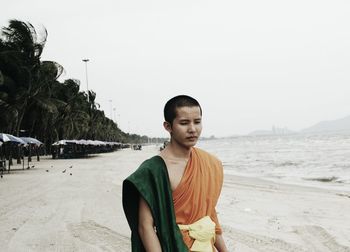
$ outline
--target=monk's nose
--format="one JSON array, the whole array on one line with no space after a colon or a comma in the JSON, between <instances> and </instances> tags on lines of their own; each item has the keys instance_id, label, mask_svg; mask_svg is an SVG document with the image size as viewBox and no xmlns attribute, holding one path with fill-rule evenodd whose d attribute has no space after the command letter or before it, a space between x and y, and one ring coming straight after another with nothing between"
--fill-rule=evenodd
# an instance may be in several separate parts
<instances>
[{"instance_id":1,"label":"monk's nose","mask_svg":"<svg viewBox=\"0 0 350 252\"><path fill-rule=\"evenodd\" d=\"M189 124L189 130L188 128L189 132L195 132L195 128L194 124Z\"/></svg>"}]
</instances>

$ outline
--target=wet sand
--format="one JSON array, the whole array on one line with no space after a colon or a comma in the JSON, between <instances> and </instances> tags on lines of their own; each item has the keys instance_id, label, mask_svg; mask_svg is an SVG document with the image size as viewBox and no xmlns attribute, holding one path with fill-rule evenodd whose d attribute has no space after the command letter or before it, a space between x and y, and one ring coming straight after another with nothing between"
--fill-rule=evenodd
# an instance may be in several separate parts
<instances>
[{"instance_id":1,"label":"wet sand","mask_svg":"<svg viewBox=\"0 0 350 252\"><path fill-rule=\"evenodd\" d=\"M48 157L30 164L36 166L29 170L14 170L0 179L0 231L1 251L130 251L130 231L123 213L121 202L121 183L144 160L156 154L159 147L144 147L142 151L126 150L96 155L86 159L53 160ZM226 175L222 194L217 209L224 231L224 237L230 251L350 251L350 191L335 191L316 188L274 183L256 178L250 178ZM22 168L18 165L12 168Z\"/></svg>"}]
</instances>

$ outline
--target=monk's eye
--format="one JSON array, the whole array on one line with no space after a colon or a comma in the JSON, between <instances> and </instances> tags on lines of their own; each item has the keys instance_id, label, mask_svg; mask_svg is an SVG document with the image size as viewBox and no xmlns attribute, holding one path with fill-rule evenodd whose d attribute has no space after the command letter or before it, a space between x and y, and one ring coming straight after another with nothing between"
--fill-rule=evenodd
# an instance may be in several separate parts
<instances>
[{"instance_id":1,"label":"monk's eye","mask_svg":"<svg viewBox=\"0 0 350 252\"><path fill-rule=\"evenodd\" d=\"M194 122L196 123L194 124L200 124L202 122L199 120Z\"/></svg>"},{"instance_id":2,"label":"monk's eye","mask_svg":"<svg viewBox=\"0 0 350 252\"><path fill-rule=\"evenodd\" d=\"M185 120L184 121L180 121L180 125L186 125L190 122L189 121Z\"/></svg>"}]
</instances>

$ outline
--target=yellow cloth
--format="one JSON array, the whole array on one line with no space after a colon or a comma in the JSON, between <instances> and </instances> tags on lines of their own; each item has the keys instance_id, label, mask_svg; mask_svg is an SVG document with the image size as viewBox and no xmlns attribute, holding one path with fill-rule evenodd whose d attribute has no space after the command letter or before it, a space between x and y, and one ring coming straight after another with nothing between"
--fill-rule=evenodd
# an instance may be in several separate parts
<instances>
[{"instance_id":1,"label":"yellow cloth","mask_svg":"<svg viewBox=\"0 0 350 252\"><path fill-rule=\"evenodd\" d=\"M190 251L202 252L212 252L213 250L212 243L212 239L215 239L215 224L208 215L191 224L187 225L183 225L179 224L178 227L179 225L180 230L188 230L189 232L190 237L194 239L194 242L190 249Z\"/></svg>"}]
</instances>

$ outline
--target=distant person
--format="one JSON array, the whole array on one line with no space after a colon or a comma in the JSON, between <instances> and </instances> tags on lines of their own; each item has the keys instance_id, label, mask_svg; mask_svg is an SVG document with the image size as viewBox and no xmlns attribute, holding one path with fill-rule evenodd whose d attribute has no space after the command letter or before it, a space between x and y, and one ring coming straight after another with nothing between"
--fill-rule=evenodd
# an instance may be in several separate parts
<instances>
[{"instance_id":1,"label":"distant person","mask_svg":"<svg viewBox=\"0 0 350 252\"><path fill-rule=\"evenodd\" d=\"M164 140L163 146L160 147L160 151L164 150L165 148L169 143L170 142L166 140L165 142Z\"/></svg>"},{"instance_id":2,"label":"distant person","mask_svg":"<svg viewBox=\"0 0 350 252\"><path fill-rule=\"evenodd\" d=\"M223 180L223 168L221 162L209 153L194 147L202 131L202 111L199 103L192 97L181 95L168 100L164 108L164 127L170 134L170 143L157 155L143 162L140 167L123 182L123 206L131 231L132 251L167 252L177 252L192 251L211 252L215 251L224 252L228 251L222 236L222 231L215 208L221 191Z\"/></svg>"}]
</instances>

